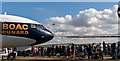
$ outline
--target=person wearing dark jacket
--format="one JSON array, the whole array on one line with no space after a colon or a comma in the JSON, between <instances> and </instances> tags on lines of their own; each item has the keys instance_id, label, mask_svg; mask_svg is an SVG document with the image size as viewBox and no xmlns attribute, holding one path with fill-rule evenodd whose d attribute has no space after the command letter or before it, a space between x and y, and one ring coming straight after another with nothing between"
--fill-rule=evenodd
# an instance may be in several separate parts
<instances>
[{"instance_id":1,"label":"person wearing dark jacket","mask_svg":"<svg viewBox=\"0 0 120 61\"><path fill-rule=\"evenodd\" d=\"M68 44L67 49L67 55L70 56L70 46Z\"/></svg>"},{"instance_id":2,"label":"person wearing dark jacket","mask_svg":"<svg viewBox=\"0 0 120 61\"><path fill-rule=\"evenodd\" d=\"M88 48L87 46L88 58L89 59L90 59L90 55L92 59L92 52L90 43Z\"/></svg>"},{"instance_id":3,"label":"person wearing dark jacket","mask_svg":"<svg viewBox=\"0 0 120 61\"><path fill-rule=\"evenodd\" d=\"M74 51L74 44L72 44L71 49L72 50L71 54L73 57Z\"/></svg>"},{"instance_id":4,"label":"person wearing dark jacket","mask_svg":"<svg viewBox=\"0 0 120 61\"><path fill-rule=\"evenodd\" d=\"M115 53L116 45L117 44L113 43L112 48L112 58L115 59Z\"/></svg>"},{"instance_id":5,"label":"person wearing dark jacket","mask_svg":"<svg viewBox=\"0 0 120 61\"><path fill-rule=\"evenodd\" d=\"M41 56L43 56L43 47L41 47Z\"/></svg>"},{"instance_id":6,"label":"person wearing dark jacket","mask_svg":"<svg viewBox=\"0 0 120 61\"><path fill-rule=\"evenodd\" d=\"M106 57L106 44L104 40L103 43L103 51L105 54Z\"/></svg>"},{"instance_id":7,"label":"person wearing dark jacket","mask_svg":"<svg viewBox=\"0 0 120 61\"><path fill-rule=\"evenodd\" d=\"M63 44L62 49L62 56L65 56L65 46Z\"/></svg>"}]
</instances>

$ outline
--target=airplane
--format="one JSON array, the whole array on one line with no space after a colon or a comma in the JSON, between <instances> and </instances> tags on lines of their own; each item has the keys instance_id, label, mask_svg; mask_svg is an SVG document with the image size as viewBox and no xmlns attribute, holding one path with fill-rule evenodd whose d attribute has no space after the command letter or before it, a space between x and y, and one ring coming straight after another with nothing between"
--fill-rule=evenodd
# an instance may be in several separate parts
<instances>
[{"instance_id":1,"label":"airplane","mask_svg":"<svg viewBox=\"0 0 120 61\"><path fill-rule=\"evenodd\" d=\"M18 16L11 15L7 15L5 12L4 15L0 15L0 46L1 50L3 48L14 48L22 46L35 45L43 43L53 39L54 36L52 32L47 29L41 24L33 20L26 18Z\"/></svg>"},{"instance_id":2,"label":"airplane","mask_svg":"<svg viewBox=\"0 0 120 61\"><path fill-rule=\"evenodd\" d=\"M64 36L62 37L69 38L119 38L120 36L119 34L106 34L102 35L90 35L78 36L68 36L70 35L66 36Z\"/></svg>"},{"instance_id":3,"label":"airplane","mask_svg":"<svg viewBox=\"0 0 120 61\"><path fill-rule=\"evenodd\" d=\"M118 3L118 10L117 11L119 19L120 17L120 0Z\"/></svg>"}]
</instances>

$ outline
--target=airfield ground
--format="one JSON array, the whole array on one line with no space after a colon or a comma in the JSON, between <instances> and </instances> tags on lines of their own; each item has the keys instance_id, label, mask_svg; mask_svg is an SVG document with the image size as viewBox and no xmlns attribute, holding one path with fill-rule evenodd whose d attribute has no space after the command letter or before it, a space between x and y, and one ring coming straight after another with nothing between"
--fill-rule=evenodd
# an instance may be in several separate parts
<instances>
[{"instance_id":1,"label":"airfield ground","mask_svg":"<svg viewBox=\"0 0 120 61\"><path fill-rule=\"evenodd\" d=\"M62 57L42 57L38 56L34 57L28 57L18 56L18 58L17 56L15 60L8 60L11 61L120 61L120 59L118 60L114 60L110 59L113 57L104 57L104 59L92 59L88 60L87 58L82 58L82 59L78 57L75 58L75 59L68 57L70 58ZM4 61L9 61L7 60L1 60Z\"/></svg>"}]
</instances>

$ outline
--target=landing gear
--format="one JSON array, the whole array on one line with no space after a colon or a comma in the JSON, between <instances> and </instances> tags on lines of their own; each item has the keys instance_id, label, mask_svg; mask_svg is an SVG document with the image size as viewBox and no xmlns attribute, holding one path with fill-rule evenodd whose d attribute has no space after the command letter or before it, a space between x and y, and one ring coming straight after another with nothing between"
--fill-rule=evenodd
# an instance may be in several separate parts
<instances>
[{"instance_id":1,"label":"landing gear","mask_svg":"<svg viewBox=\"0 0 120 61\"><path fill-rule=\"evenodd\" d=\"M15 60L16 56L16 53L10 53L7 58L7 60Z\"/></svg>"},{"instance_id":2,"label":"landing gear","mask_svg":"<svg viewBox=\"0 0 120 61\"><path fill-rule=\"evenodd\" d=\"M11 53L7 56L7 60L15 60L16 56L16 48L14 48L12 53Z\"/></svg>"}]
</instances>

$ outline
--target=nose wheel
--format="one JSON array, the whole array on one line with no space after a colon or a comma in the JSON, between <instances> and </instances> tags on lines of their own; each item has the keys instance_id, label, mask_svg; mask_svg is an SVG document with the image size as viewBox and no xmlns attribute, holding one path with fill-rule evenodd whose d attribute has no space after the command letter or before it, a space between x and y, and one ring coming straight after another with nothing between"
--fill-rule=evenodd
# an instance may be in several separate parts
<instances>
[{"instance_id":1,"label":"nose wheel","mask_svg":"<svg viewBox=\"0 0 120 61\"><path fill-rule=\"evenodd\" d=\"M9 61L10 60L15 60L16 56L16 48L14 48L12 53L11 53L7 56L7 60Z\"/></svg>"},{"instance_id":2,"label":"nose wheel","mask_svg":"<svg viewBox=\"0 0 120 61\"><path fill-rule=\"evenodd\" d=\"M16 53L10 53L7 58L7 60L15 60L16 56Z\"/></svg>"}]
</instances>

